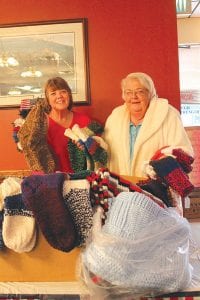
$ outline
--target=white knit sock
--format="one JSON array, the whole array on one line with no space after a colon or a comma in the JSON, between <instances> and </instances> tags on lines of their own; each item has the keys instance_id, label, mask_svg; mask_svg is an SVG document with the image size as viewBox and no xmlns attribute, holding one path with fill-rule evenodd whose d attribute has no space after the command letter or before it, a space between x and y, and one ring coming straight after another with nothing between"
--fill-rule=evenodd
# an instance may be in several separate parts
<instances>
[{"instance_id":1,"label":"white knit sock","mask_svg":"<svg viewBox=\"0 0 200 300\"><path fill-rule=\"evenodd\" d=\"M35 245L36 239L36 232L35 219L31 211L27 210L24 204L23 205L21 194L10 196L6 197L4 201L4 217L2 227L2 235L5 246L10 249L18 253L27 252L31 251Z\"/></svg>"}]
</instances>

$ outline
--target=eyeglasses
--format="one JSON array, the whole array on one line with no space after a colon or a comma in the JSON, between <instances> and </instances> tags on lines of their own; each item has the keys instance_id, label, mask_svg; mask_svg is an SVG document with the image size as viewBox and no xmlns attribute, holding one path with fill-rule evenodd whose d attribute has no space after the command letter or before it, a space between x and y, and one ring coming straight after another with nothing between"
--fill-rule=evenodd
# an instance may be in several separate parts
<instances>
[{"instance_id":1,"label":"eyeglasses","mask_svg":"<svg viewBox=\"0 0 200 300\"><path fill-rule=\"evenodd\" d=\"M124 90L124 95L128 97L134 96L138 97L142 97L146 94L147 90L146 89L138 88L139 89L131 90L130 89Z\"/></svg>"}]
</instances>

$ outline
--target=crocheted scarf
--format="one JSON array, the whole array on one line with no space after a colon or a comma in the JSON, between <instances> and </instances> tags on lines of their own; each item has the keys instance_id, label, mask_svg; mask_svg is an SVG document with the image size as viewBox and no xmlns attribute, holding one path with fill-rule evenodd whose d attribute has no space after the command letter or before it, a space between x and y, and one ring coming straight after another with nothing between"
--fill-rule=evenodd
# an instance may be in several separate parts
<instances>
[{"instance_id":1,"label":"crocheted scarf","mask_svg":"<svg viewBox=\"0 0 200 300\"><path fill-rule=\"evenodd\" d=\"M47 142L47 135L48 127L47 118L46 114L48 114L50 110L46 99L40 99L36 104L31 110L27 117L25 122L18 132L18 137L22 147L25 158L28 164L30 169L34 171L42 171L45 173L54 173L56 166L56 158L52 152ZM106 150L99 145L91 156L91 152L81 150L69 139L67 151L69 151L69 155L72 168L74 172L78 172L82 170L89 169L93 170L95 166L96 167L104 166L107 162L107 154ZM85 130L89 136L100 135L103 131L103 126L96 121L92 121Z\"/></svg>"}]
</instances>

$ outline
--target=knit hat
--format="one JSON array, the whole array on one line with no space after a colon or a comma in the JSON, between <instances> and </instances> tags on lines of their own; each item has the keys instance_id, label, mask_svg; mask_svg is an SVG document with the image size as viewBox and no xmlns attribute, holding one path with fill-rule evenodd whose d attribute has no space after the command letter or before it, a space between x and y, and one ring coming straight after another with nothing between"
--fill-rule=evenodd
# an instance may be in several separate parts
<instances>
[{"instance_id":1,"label":"knit hat","mask_svg":"<svg viewBox=\"0 0 200 300\"><path fill-rule=\"evenodd\" d=\"M90 186L88 181L84 179L80 180L65 180L63 186L63 194L64 200L69 210L75 225L75 227L78 233L79 237L79 242L77 246L81 246L85 244L86 239L92 226L92 221L93 213L91 204L90 199Z\"/></svg>"},{"instance_id":2,"label":"knit hat","mask_svg":"<svg viewBox=\"0 0 200 300\"><path fill-rule=\"evenodd\" d=\"M53 248L66 252L68 252L73 249L76 245L78 237L71 215L64 202L63 196L62 194L63 184L65 177L65 173L52 173L54 174L42 175L32 175L25 178L22 183L22 194L23 200L26 205L29 209L33 211L34 216L42 232L48 242Z\"/></svg>"},{"instance_id":3,"label":"knit hat","mask_svg":"<svg viewBox=\"0 0 200 300\"><path fill-rule=\"evenodd\" d=\"M4 242L6 247L18 253L27 252L31 251L34 247L36 242L36 233L35 220L32 211L28 210L24 204L22 200L22 196L20 193L19 195L9 196L5 198L4 217L3 221L2 234Z\"/></svg>"},{"instance_id":4,"label":"knit hat","mask_svg":"<svg viewBox=\"0 0 200 300\"><path fill-rule=\"evenodd\" d=\"M131 290L135 296L156 295L180 290L187 287L191 280L191 269L188 260L188 250L190 230L189 224L186 219L180 217L173 208L163 209L146 196L137 192L121 192L115 199L108 213L105 224L101 229L101 222L100 218L94 221L92 240L91 241L81 255L84 267L83 269L86 274L85 278L99 278L97 283L100 289L111 290L113 291L118 288L123 288L127 291Z\"/></svg>"}]
</instances>

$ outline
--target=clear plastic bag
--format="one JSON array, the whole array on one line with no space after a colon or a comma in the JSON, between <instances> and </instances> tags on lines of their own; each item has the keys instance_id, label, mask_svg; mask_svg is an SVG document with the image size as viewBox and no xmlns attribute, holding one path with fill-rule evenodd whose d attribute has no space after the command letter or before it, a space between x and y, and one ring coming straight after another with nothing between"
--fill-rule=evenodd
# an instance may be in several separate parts
<instances>
[{"instance_id":1,"label":"clear plastic bag","mask_svg":"<svg viewBox=\"0 0 200 300\"><path fill-rule=\"evenodd\" d=\"M191 282L193 269L189 262L189 248L190 226L187 220L179 215L174 208L163 209L146 196L136 192L134 193L123 192L116 197L110 209L105 224L101 227L103 211L99 208L94 216L92 234L85 249L81 254L82 278L93 293L96 299L114 299L116 295L120 295L120 299L127 299L128 295L134 295L134 297L153 296L174 292L187 288Z\"/></svg>"}]
</instances>

